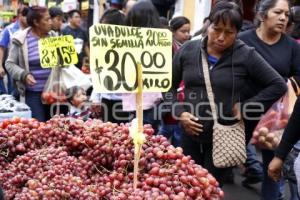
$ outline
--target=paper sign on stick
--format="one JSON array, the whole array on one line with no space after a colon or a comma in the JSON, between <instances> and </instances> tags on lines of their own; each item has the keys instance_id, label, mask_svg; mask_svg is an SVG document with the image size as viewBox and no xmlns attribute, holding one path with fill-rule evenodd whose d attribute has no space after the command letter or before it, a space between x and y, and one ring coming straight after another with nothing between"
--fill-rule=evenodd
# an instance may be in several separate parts
<instances>
[{"instance_id":1,"label":"paper sign on stick","mask_svg":"<svg viewBox=\"0 0 300 200\"><path fill-rule=\"evenodd\" d=\"M128 93L137 91L137 63L141 63L142 67L143 87L143 92L167 92L171 86L172 66L172 33L166 29L142 28L137 27L121 26L102 24L98 24L90 27L90 63L93 85L96 92L113 92Z\"/></svg>"},{"instance_id":2,"label":"paper sign on stick","mask_svg":"<svg viewBox=\"0 0 300 200\"><path fill-rule=\"evenodd\" d=\"M74 40L72 36L70 35L66 35L64 36L54 37L50 37L44 38L39 40L39 50L41 66L45 68L49 68L59 66L67 66L72 64L76 64L78 63L78 59L74 44Z\"/></svg>"}]
</instances>

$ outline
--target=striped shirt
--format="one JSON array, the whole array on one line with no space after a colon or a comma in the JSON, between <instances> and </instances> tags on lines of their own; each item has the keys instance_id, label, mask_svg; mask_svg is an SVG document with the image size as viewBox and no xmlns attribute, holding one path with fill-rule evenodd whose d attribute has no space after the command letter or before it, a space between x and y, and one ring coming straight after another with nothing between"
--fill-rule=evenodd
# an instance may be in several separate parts
<instances>
[{"instance_id":1,"label":"striped shirt","mask_svg":"<svg viewBox=\"0 0 300 200\"><path fill-rule=\"evenodd\" d=\"M36 84L33 86L27 86L27 90L30 91L40 92L43 91L45 85L49 75L50 75L51 69L45 69L41 67L39 54L38 43L39 38L33 35L32 32L29 32L26 39L27 39L28 49L28 53L29 69L31 74L32 74L36 81Z\"/></svg>"}]
</instances>

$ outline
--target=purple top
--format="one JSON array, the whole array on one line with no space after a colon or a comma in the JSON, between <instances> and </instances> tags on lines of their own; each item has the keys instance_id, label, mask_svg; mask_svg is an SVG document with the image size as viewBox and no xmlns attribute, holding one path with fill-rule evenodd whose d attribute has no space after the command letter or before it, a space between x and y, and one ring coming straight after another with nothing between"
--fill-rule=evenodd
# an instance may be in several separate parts
<instances>
[{"instance_id":1,"label":"purple top","mask_svg":"<svg viewBox=\"0 0 300 200\"><path fill-rule=\"evenodd\" d=\"M49 75L50 75L51 69L46 69L41 67L39 54L38 43L39 38L35 36L30 32L28 33L26 40L27 38L28 50L28 56L29 68L30 72L33 76L35 79L37 83L33 86L27 86L26 90L32 91L39 92L43 91L44 87Z\"/></svg>"}]
</instances>

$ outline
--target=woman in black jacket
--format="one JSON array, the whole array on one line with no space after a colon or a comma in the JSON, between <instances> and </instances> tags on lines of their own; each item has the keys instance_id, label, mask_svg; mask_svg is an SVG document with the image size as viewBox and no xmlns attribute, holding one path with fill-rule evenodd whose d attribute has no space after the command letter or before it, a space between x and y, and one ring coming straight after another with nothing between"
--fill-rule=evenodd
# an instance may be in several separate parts
<instances>
[{"instance_id":1,"label":"woman in black jacket","mask_svg":"<svg viewBox=\"0 0 300 200\"><path fill-rule=\"evenodd\" d=\"M246 31L240 34L238 37L248 45L255 48L256 50L270 65L274 69L286 80L290 80L295 91L298 95L298 88L300 84L300 47L294 39L285 34L289 19L290 13L290 0L261 0L256 7L256 28L251 30ZM265 200L277 200L282 198L284 190L284 181L283 179L278 182L272 181L268 176L267 172L269 163L274 158L274 151L262 149L262 154L264 178L262 185L262 198ZM246 134L251 136L258 122L257 120L245 120ZM244 90L247 95L251 95L256 94L259 88L251 86Z\"/></svg>"},{"instance_id":2,"label":"woman in black jacket","mask_svg":"<svg viewBox=\"0 0 300 200\"><path fill-rule=\"evenodd\" d=\"M210 24L207 31L207 36L202 41L197 40L186 43L175 56L173 62L173 83L170 91L172 94L172 111L179 120L184 130L182 141L183 150L186 155L191 155L194 160L212 173L222 185L225 169L216 168L213 164L212 159L212 136L213 120L211 114L204 81L201 57L201 52L205 52L208 56L207 58L210 69L210 77L215 98L215 102L218 109L218 119L220 123L227 125L236 122L236 116L238 112L237 105L241 102L244 108L251 103L258 103L266 108L283 95L286 90L286 86L283 80L275 70L271 68L268 64L254 49L247 46L241 41L236 39L237 34L241 27L243 19L240 8L235 4L231 2L221 1L214 6L209 16ZM242 102L238 100L242 99L240 95L241 90L247 83L249 79L263 89L256 95ZM176 95L178 86L182 80L185 82L185 102L179 102ZM248 106L247 109L258 108L255 106ZM246 109L244 109L244 114L247 114Z\"/></svg>"}]
</instances>

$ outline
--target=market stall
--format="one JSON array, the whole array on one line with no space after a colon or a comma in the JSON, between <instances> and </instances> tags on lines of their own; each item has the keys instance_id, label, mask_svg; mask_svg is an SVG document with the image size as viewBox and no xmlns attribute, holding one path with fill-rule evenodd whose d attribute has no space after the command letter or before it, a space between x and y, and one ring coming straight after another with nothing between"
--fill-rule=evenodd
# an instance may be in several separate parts
<instances>
[{"instance_id":1,"label":"market stall","mask_svg":"<svg viewBox=\"0 0 300 200\"><path fill-rule=\"evenodd\" d=\"M137 189L133 190L134 146L130 133L129 125L119 125L108 122L104 123L99 120L89 120L85 122L79 119L60 117L55 117L45 123L41 123L33 119L16 118L0 123L0 182L5 192L6 199L53 199L57 200L68 199L90 200L95 199L126 199L130 200L147 199L179 199L183 200L190 199L203 199L217 200L223 197L223 191L219 188L216 179L205 169L198 165L188 156L183 155L182 149L173 147L166 138L160 135L153 135L153 129L148 125L143 126L146 141L142 146L139 168Z\"/></svg>"}]
</instances>

